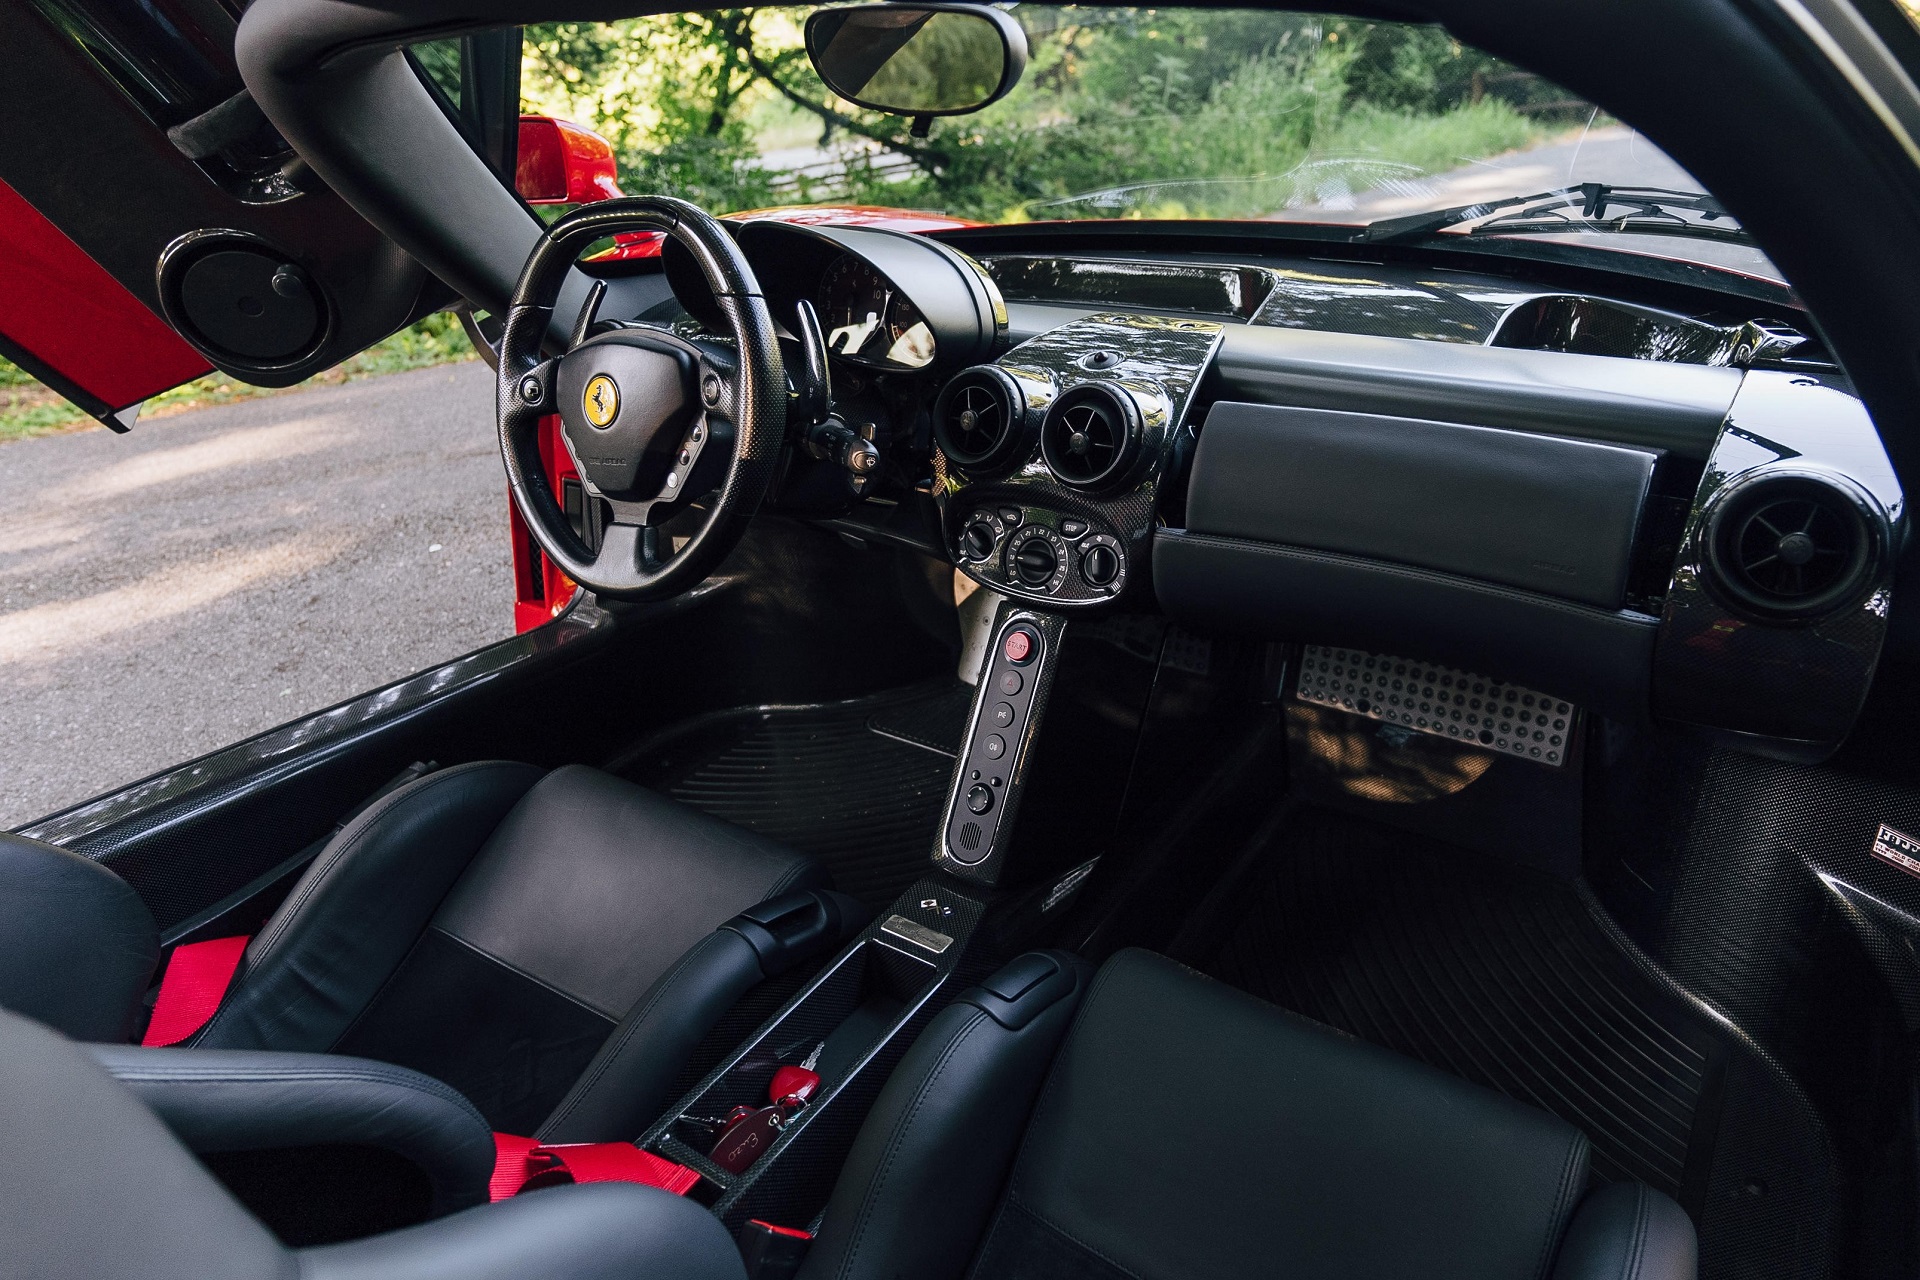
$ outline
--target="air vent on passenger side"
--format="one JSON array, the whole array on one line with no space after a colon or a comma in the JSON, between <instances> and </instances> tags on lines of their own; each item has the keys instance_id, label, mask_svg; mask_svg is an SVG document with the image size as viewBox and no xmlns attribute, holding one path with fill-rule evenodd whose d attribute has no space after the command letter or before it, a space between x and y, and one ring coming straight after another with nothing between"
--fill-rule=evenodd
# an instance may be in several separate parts
<instances>
[{"instance_id":1,"label":"air vent on passenger side","mask_svg":"<svg viewBox=\"0 0 1920 1280\"><path fill-rule=\"evenodd\" d=\"M1835 477L1773 471L1735 485L1714 501L1706 529L1707 553L1714 583L1736 604L1767 618L1798 620L1824 616L1862 596L1878 567L1887 536L1885 520L1872 500Z\"/></svg>"},{"instance_id":2,"label":"air vent on passenger side","mask_svg":"<svg viewBox=\"0 0 1920 1280\"><path fill-rule=\"evenodd\" d=\"M1041 453L1057 479L1080 488L1098 488L1123 475L1132 461L1139 433L1139 410L1129 395L1111 383L1095 383L1078 386L1058 397L1041 427Z\"/></svg>"},{"instance_id":3,"label":"air vent on passenger side","mask_svg":"<svg viewBox=\"0 0 1920 1280\"><path fill-rule=\"evenodd\" d=\"M995 365L980 365L962 371L949 381L936 400L933 422L938 445L952 462L974 471L990 470L1013 461L1028 439L1022 391L1013 378Z\"/></svg>"}]
</instances>

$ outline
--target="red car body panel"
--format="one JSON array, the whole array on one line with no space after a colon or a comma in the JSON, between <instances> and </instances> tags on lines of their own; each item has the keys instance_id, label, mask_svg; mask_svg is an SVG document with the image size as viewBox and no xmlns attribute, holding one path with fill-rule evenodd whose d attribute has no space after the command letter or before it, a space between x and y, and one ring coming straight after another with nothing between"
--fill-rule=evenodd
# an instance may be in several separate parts
<instances>
[{"instance_id":1,"label":"red car body panel","mask_svg":"<svg viewBox=\"0 0 1920 1280\"><path fill-rule=\"evenodd\" d=\"M0 324L0 331L32 373L99 418L210 372L210 364L160 318L11 187L0 185Z\"/></svg>"},{"instance_id":2,"label":"red car body panel","mask_svg":"<svg viewBox=\"0 0 1920 1280\"><path fill-rule=\"evenodd\" d=\"M522 115L519 121L515 178L515 188L529 204L583 204L616 197L622 194L617 184L617 163L611 143L602 135L566 120L542 116Z\"/></svg>"}]
</instances>

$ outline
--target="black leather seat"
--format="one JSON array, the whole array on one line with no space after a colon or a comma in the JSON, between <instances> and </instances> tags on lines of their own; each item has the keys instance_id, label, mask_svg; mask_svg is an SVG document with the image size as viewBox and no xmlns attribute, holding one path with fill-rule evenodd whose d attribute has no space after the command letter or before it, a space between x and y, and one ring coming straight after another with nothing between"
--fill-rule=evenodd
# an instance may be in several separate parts
<instances>
[{"instance_id":1,"label":"black leather seat","mask_svg":"<svg viewBox=\"0 0 1920 1280\"><path fill-rule=\"evenodd\" d=\"M1122 952L1093 975L1075 957L1043 952L1021 957L935 1017L894 1072L857 1137L800 1274L803 1280L1190 1278L1267 1274L1367 1280L1695 1280L1694 1229L1673 1201L1638 1184L1590 1185L1586 1139L1553 1117L1275 1009L1144 952ZM291 1258L196 1169L153 1118L56 1037L19 1019L0 1017L0 1106L17 1119L11 1137L38 1159L0 1162L0 1273L58 1256L74 1274L155 1276L460 1277L645 1275L663 1280L743 1280L737 1248L706 1210L648 1187L563 1187Z\"/></svg>"},{"instance_id":2,"label":"black leather seat","mask_svg":"<svg viewBox=\"0 0 1920 1280\"><path fill-rule=\"evenodd\" d=\"M828 952L862 923L859 907L827 889L828 877L817 861L606 774L576 765L548 773L528 765L489 761L435 771L378 800L330 841L250 944L224 1000L187 1047L350 1054L413 1068L444 1081L472 1100L493 1128L561 1142L630 1137L655 1116L694 1044L747 989L803 955ZM0 1005L40 1019L81 1040L124 1041L134 1027L158 952L154 922L133 891L102 867L47 845L0 836Z\"/></svg>"},{"instance_id":3,"label":"black leather seat","mask_svg":"<svg viewBox=\"0 0 1920 1280\"><path fill-rule=\"evenodd\" d=\"M0 1275L159 1280L522 1280L555 1276L575 1280L628 1280L642 1274L693 1280L742 1280L740 1259L721 1224L699 1205L651 1188L616 1184L563 1187L349 1243L290 1251L242 1208L151 1112L70 1043L30 1021L0 1012L0 1113L7 1115L7 1160L0 1169Z\"/></svg>"},{"instance_id":4,"label":"black leather seat","mask_svg":"<svg viewBox=\"0 0 1920 1280\"><path fill-rule=\"evenodd\" d=\"M1278 1009L1144 951L1119 952L1087 984L1070 956L1051 957L1063 976L1024 987L1039 957L1023 957L932 1021L894 1072L857 1140L800 1276L812 1280L901 1276L990 1280L1303 1276L1321 1280L1444 1280L1694 1280L1695 1240L1691 1222L1674 1201L1637 1183L1590 1187L1587 1139L1554 1117Z\"/></svg>"}]
</instances>

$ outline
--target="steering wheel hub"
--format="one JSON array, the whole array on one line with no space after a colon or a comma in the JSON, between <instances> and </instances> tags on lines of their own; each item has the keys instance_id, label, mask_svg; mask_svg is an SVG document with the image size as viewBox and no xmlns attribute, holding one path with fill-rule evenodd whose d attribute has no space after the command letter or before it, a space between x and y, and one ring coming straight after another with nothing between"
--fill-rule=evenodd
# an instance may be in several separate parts
<instances>
[{"instance_id":1,"label":"steering wheel hub","mask_svg":"<svg viewBox=\"0 0 1920 1280\"><path fill-rule=\"evenodd\" d=\"M591 340L561 358L557 378L557 402L567 441L584 478L609 497L643 500L659 494L678 454L686 447L695 419L701 416L696 355L668 338L618 330Z\"/></svg>"}]
</instances>

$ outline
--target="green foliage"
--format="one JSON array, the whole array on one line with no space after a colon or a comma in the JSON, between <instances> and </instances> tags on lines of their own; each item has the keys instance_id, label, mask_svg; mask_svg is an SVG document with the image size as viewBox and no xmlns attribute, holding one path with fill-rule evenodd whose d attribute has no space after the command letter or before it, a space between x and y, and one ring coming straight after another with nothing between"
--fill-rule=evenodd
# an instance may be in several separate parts
<instances>
[{"instance_id":1,"label":"green foliage","mask_svg":"<svg viewBox=\"0 0 1920 1280\"><path fill-rule=\"evenodd\" d=\"M719 213L782 204L844 201L944 211L988 222L1050 217L1249 217L1356 193L1384 181L1449 169L1537 141L1552 125L1585 118L1591 108L1551 85L1460 44L1439 29L1265 10L1151 9L1023 5L1011 11L1028 31L1032 57L1024 80L1007 99L976 115L939 119L926 139L911 138L904 119L865 111L834 98L814 75L800 40L805 10L782 8L714 10L591 23L550 23L527 28L522 80L526 109L578 120L607 136L616 149L624 189L675 193ZM316 379L336 381L474 357L453 316L431 316ZM0 440L68 428L86 419L19 370L0 360ZM268 393L215 375L155 398L149 415ZM450 96L459 94L458 40L417 45L414 55ZM814 166L781 162L784 151L810 153ZM841 164L820 166L818 148L832 144Z\"/></svg>"},{"instance_id":2,"label":"green foliage","mask_svg":"<svg viewBox=\"0 0 1920 1280\"><path fill-rule=\"evenodd\" d=\"M530 28L523 81L532 102L600 128L618 148L625 189L673 191L720 213L775 204L838 200L940 210L989 222L1033 217L1252 216L1524 146L1543 132L1528 115L1539 101L1566 101L1565 95L1429 28L1262 10L1158 10L1023 5L1012 12L1027 28L1032 55L1025 80L1006 100L977 115L940 119L926 140L909 137L904 119L864 111L833 98L815 78L800 46L801 10L748 9ZM781 172L767 154L838 139L876 144L866 153L844 147L845 173Z\"/></svg>"}]
</instances>

